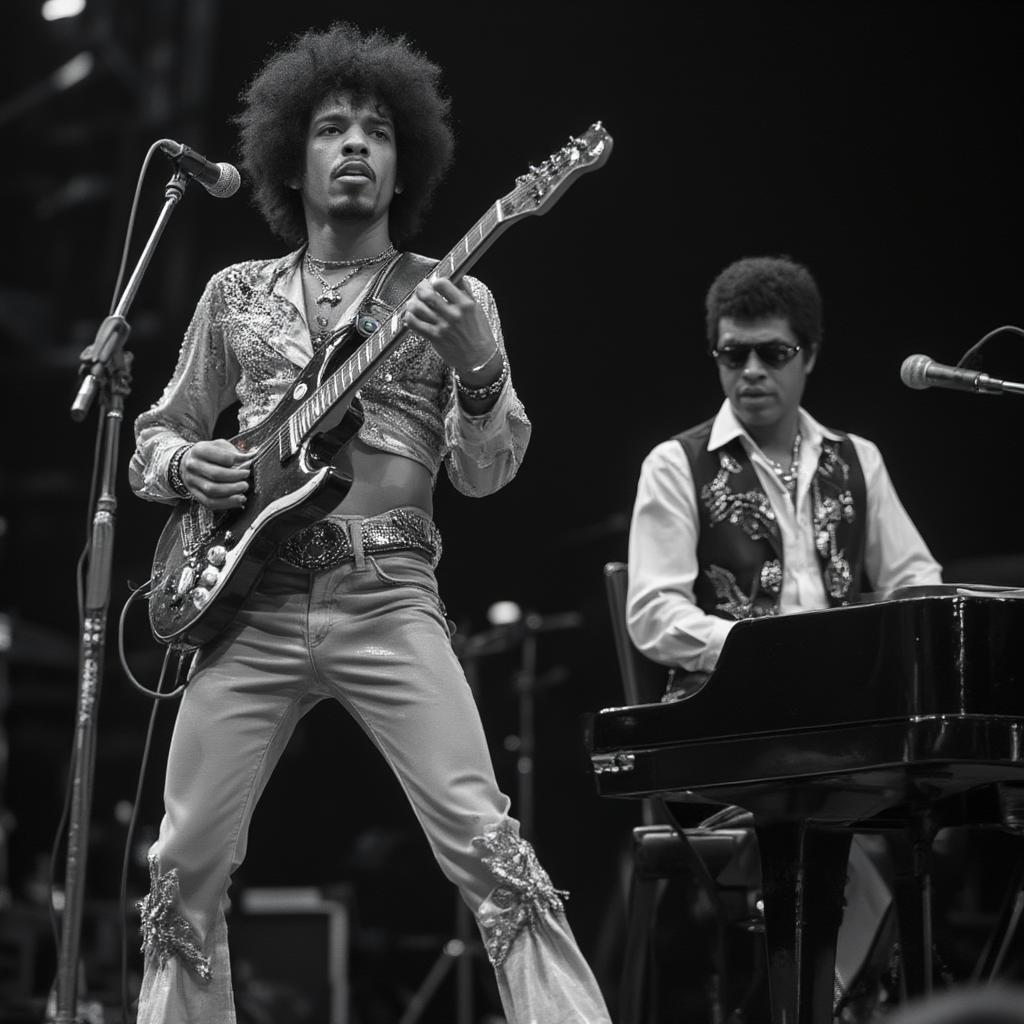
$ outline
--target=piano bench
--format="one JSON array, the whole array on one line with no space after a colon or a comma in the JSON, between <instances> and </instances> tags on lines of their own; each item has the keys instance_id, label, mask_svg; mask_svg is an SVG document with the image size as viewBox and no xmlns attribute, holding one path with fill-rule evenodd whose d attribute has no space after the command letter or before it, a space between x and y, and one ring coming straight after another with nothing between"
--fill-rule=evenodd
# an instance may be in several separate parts
<instances>
[{"instance_id":1,"label":"piano bench","mask_svg":"<svg viewBox=\"0 0 1024 1024\"><path fill-rule=\"evenodd\" d=\"M717 830L685 829L682 833L671 825L651 825L635 827L632 834L635 878L646 880L663 879L693 874L692 860L685 847L684 840L701 861L709 874L716 879L733 860L743 844L750 839L751 831L747 829L727 829Z\"/></svg>"},{"instance_id":2,"label":"piano bench","mask_svg":"<svg viewBox=\"0 0 1024 1024\"><path fill-rule=\"evenodd\" d=\"M758 895L750 886L750 873L743 865L757 849L752 847L753 831L745 828L701 829L659 824L634 827L632 834L632 880L619 1000L619 1024L646 1024L663 1019L661 1002L669 997L663 986L678 983L679 964L672 959L663 962L666 931L658 925L661 904L667 893L676 890L672 914L682 905L690 928L704 954L688 953L685 960L691 970L696 965L722 983L726 976L727 951L725 929L750 934L761 931L762 924L756 904ZM679 889L672 885L676 879L683 883Z\"/></svg>"}]
</instances>

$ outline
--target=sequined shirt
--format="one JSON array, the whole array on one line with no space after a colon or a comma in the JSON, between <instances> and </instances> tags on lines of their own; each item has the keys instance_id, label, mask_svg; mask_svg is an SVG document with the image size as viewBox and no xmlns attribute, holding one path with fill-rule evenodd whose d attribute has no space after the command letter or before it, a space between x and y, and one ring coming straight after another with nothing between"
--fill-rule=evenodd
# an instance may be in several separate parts
<instances>
[{"instance_id":1,"label":"sequined shirt","mask_svg":"<svg viewBox=\"0 0 1024 1024\"><path fill-rule=\"evenodd\" d=\"M694 602L694 584L699 568L696 557L699 510L689 461L681 445L675 439L655 446L643 463L632 516L628 551L629 579L626 623L635 645L652 659L692 671L712 671L733 622L704 612ZM802 408L799 412L803 441L795 504L762 451L737 420L727 399L717 414L707 445L712 452L739 438L775 513L782 540L784 571L778 609L783 614L829 607L814 538L811 486L824 438L839 440L841 436L818 423ZM898 498L877 445L849 433L864 474L867 493L865 571L873 589L886 594L900 587L941 583L941 570Z\"/></svg>"},{"instance_id":2,"label":"sequined shirt","mask_svg":"<svg viewBox=\"0 0 1024 1024\"><path fill-rule=\"evenodd\" d=\"M128 465L132 490L146 499L168 502L178 500L167 480L168 461L181 444L212 438L217 418L237 401L239 429L248 430L267 416L314 353L304 313L300 250L276 260L252 261L230 266L210 278L184 337L175 371L158 402L135 419L136 449ZM426 340L409 333L359 388L365 418L358 436L367 446L413 459L428 468L434 481L443 462L456 489L476 497L497 491L515 476L529 441L531 426L509 377L494 406L483 415L470 415L459 404L451 370ZM500 348L505 349L494 296L481 281L468 276L464 279L484 312Z\"/></svg>"}]
</instances>

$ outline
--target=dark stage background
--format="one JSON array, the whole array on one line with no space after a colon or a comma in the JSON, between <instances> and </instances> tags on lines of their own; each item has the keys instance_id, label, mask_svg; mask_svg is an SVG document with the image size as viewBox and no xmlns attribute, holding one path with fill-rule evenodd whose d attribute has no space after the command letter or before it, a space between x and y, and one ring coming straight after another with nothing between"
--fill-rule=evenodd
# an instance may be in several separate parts
<instances>
[{"instance_id":1,"label":"dark stage background","mask_svg":"<svg viewBox=\"0 0 1024 1024\"><path fill-rule=\"evenodd\" d=\"M474 268L498 299L518 388L535 426L528 458L512 486L480 503L438 481L436 511L447 545L439 576L450 613L466 633L485 627L488 606L505 599L541 613L582 612L584 627L540 638L534 845L557 883L573 890L569 916L609 995L616 986L622 913L621 856L636 807L597 800L585 765L579 715L621 700L600 575L604 561L625 557L628 518L641 458L661 439L712 414L721 399L713 365L703 354L703 292L719 268L743 254L788 253L812 266L826 298L826 339L805 403L823 421L879 442L903 500L952 579L1024 584L1019 521L1020 401L940 391L911 392L898 380L901 360L918 351L950 364L992 327L1024 322L1019 251L1024 217L1020 3L787 3L404 5L336 9L365 26L404 32L444 67L458 132L458 159L414 248L440 256L522 172L599 118L616 139L610 163L576 183L549 215L519 223ZM335 12L304 0L266 6L232 0L92 0L80 18L46 24L33 1L5 4L0 73L0 184L5 242L0 271L0 355L4 441L0 472L1 606L12 630L0 697L9 752L0 805L7 808L7 882L18 904L37 904L63 796L76 698L75 562L87 531L87 491L95 422L70 422L78 356L108 309L135 179L148 144L167 135L222 161L236 159L233 116L240 88L275 46L304 27L326 27ZM239 886L354 884L363 1020L394 1020L385 982L375 983L374 949L389 960L400 990L414 988L437 948L414 937L449 932L453 905L395 783L340 710L321 705L300 728L258 812ZM243 192L220 202L193 185L174 216L130 315L135 361L129 420L156 398L173 367L180 337L207 276L228 262L282 253ZM89 879L90 900L115 897L126 801L132 801L149 706L127 683L111 645L102 695ZM111 624L134 582L144 581L165 511L133 499L123 478L132 440L123 434ZM481 666L480 699L503 785L515 792L515 764L504 738L517 733L514 655ZM161 711L141 818L143 843L160 817L160 768L174 711ZM136 674L153 684L160 662L140 611L129 620L125 642ZM984 368L995 376L1024 380L1021 338L1005 335L986 346ZM155 163L144 186L134 254L154 223L171 165ZM92 72L69 89L54 84L52 72L79 53L93 54ZM138 862L131 877L134 895L146 885Z\"/></svg>"}]
</instances>

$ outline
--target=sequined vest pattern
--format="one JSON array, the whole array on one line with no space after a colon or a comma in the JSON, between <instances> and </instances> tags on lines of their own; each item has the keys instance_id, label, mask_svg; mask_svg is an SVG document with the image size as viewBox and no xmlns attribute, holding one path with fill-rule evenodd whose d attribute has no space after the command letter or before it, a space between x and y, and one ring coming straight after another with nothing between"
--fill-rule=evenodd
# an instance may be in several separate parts
<instances>
[{"instance_id":1,"label":"sequined vest pattern","mask_svg":"<svg viewBox=\"0 0 1024 1024\"><path fill-rule=\"evenodd\" d=\"M706 612L732 620L777 614L783 579L783 548L776 515L738 438L712 453L707 446L713 419L675 436L688 456L699 507L698 574L694 586L696 603ZM830 607L852 603L861 591L865 541L866 482L852 442L845 434L839 442L825 437L811 488L812 517L816 550Z\"/></svg>"}]
</instances>

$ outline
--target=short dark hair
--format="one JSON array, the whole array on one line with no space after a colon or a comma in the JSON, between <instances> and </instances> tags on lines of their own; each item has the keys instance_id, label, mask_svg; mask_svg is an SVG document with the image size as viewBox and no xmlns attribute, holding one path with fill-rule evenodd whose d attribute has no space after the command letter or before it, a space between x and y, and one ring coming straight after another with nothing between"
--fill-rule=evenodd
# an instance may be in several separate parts
<instances>
[{"instance_id":1,"label":"short dark hair","mask_svg":"<svg viewBox=\"0 0 1024 1024\"><path fill-rule=\"evenodd\" d=\"M803 348L805 360L820 348L822 337L822 302L818 287L808 268L786 256L744 258L729 265L714 280L706 296L706 329L709 348L712 352L717 344L719 321L724 317L746 322L772 317L785 317Z\"/></svg>"},{"instance_id":2,"label":"short dark hair","mask_svg":"<svg viewBox=\"0 0 1024 1024\"><path fill-rule=\"evenodd\" d=\"M306 134L313 111L326 97L346 90L362 101L372 97L387 105L395 124L399 176L403 190L392 199L389 222L392 239L399 245L415 231L436 187L451 165L454 141L450 120L450 102L441 92L439 67L412 47L404 36L391 37L380 31L366 33L350 23L336 22L323 32L311 30L295 37L290 46L272 55L242 93L243 109L234 119L240 127L240 164L254 185L253 200L273 232L290 244L300 245L307 236L300 194L285 183L303 174Z\"/></svg>"}]
</instances>

